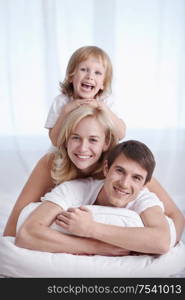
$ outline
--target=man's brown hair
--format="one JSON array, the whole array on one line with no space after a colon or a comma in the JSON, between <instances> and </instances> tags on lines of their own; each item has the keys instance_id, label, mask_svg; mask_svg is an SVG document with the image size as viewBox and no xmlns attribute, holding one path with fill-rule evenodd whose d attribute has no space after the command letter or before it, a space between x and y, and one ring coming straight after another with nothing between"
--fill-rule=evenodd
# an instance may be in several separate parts
<instances>
[{"instance_id":1,"label":"man's brown hair","mask_svg":"<svg viewBox=\"0 0 185 300\"><path fill-rule=\"evenodd\" d=\"M153 154L149 148L143 143L135 140L129 140L118 144L109 152L107 158L107 164L109 169L119 155L122 154L126 156L127 158L132 160L138 163L141 167L147 171L147 176L145 182L145 184L150 181L155 167L155 160Z\"/></svg>"}]
</instances>

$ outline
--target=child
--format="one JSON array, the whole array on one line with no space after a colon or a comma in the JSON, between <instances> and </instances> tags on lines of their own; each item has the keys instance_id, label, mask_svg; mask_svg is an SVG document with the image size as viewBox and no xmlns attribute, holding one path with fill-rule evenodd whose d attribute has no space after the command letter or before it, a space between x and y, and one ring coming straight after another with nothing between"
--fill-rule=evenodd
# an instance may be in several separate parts
<instances>
[{"instance_id":1,"label":"child","mask_svg":"<svg viewBox=\"0 0 185 300\"><path fill-rule=\"evenodd\" d=\"M112 71L112 65L109 56L101 49L95 46L86 46L80 48L74 52L70 59L68 64L64 81L60 84L61 90L61 94L55 98L49 112L45 126L49 131L49 135L53 145L57 146L57 139L64 119L68 113L77 107L84 104L88 104L92 106L98 106L110 116L113 122L115 129L115 133L119 140L124 138L125 134L125 124L122 119L119 118L112 108L112 100L108 97L111 91Z\"/></svg>"}]
</instances>

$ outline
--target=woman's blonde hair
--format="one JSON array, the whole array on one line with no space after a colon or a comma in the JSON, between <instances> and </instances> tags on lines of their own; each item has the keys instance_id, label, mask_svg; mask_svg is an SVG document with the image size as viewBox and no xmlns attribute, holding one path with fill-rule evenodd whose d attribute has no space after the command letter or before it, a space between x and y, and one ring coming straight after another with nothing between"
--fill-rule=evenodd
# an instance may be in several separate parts
<instances>
[{"instance_id":1,"label":"woman's blonde hair","mask_svg":"<svg viewBox=\"0 0 185 300\"><path fill-rule=\"evenodd\" d=\"M76 67L82 62L86 60L90 57L96 58L96 59L100 60L105 68L104 89L99 91L96 96L101 97L101 96L105 97L109 95L111 93L112 73L113 73L112 68L112 64L110 59L108 55L105 51L98 47L94 46L85 46L76 50L72 55L69 61L67 66L65 78L63 82L60 82L61 91L65 94L69 96L69 97L74 96L74 92L73 88L72 79L74 75Z\"/></svg>"},{"instance_id":2,"label":"woman's blonde hair","mask_svg":"<svg viewBox=\"0 0 185 300\"><path fill-rule=\"evenodd\" d=\"M108 151L112 149L118 142L118 140L114 133L114 126L112 122L108 117L106 113L99 108L92 107L84 104L78 108L69 113L65 120L64 120L62 125L60 134L58 138L57 149L55 153L52 165L51 174L52 179L54 180L55 184L59 184L66 181L81 177L92 176L98 178L103 178L103 162ZM108 147L107 151L103 152L96 164L94 170L89 174L83 174L79 172L79 170L73 163L70 159L67 152L67 145L69 138L73 132L74 128L78 125L80 121L89 116L95 118L103 127L105 131L105 140Z\"/></svg>"}]
</instances>

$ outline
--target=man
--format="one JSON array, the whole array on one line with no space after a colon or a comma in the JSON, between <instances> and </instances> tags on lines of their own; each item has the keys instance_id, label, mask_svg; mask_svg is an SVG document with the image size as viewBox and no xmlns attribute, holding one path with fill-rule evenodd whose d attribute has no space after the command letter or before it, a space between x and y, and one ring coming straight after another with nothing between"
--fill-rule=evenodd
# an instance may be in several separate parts
<instances>
[{"instance_id":1,"label":"man","mask_svg":"<svg viewBox=\"0 0 185 300\"><path fill-rule=\"evenodd\" d=\"M105 180L94 180L91 178L75 180L63 183L55 188L52 192L48 193L42 198L43 202L28 218L18 232L16 239L16 245L25 248L50 252L62 252L76 254L90 254L109 255L110 251L109 247L113 247L118 254L114 255L126 255L131 251L155 254L162 254L167 252L174 241L171 240L169 222L171 221L165 217L164 212L163 204L155 195L147 190L144 186L150 181L155 165L155 161L153 155L148 147L141 142L130 140L119 144L110 152L104 165ZM99 223L94 220L92 215L84 205L93 205L97 205L124 208L128 208L137 212L143 221L144 227L123 227ZM49 226L56 220L57 224L61 226L71 234L71 236L54 230Z\"/></svg>"}]
</instances>

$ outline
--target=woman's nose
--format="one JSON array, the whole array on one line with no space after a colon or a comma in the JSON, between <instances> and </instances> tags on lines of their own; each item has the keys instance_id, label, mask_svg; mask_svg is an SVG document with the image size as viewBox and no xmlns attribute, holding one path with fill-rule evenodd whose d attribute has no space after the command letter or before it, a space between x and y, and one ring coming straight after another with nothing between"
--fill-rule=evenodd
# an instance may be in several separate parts
<instances>
[{"instance_id":1,"label":"woman's nose","mask_svg":"<svg viewBox=\"0 0 185 300\"><path fill-rule=\"evenodd\" d=\"M84 140L83 142L82 140L79 146L79 148L81 152L85 152L87 150L88 146L88 145L87 141Z\"/></svg>"}]
</instances>

